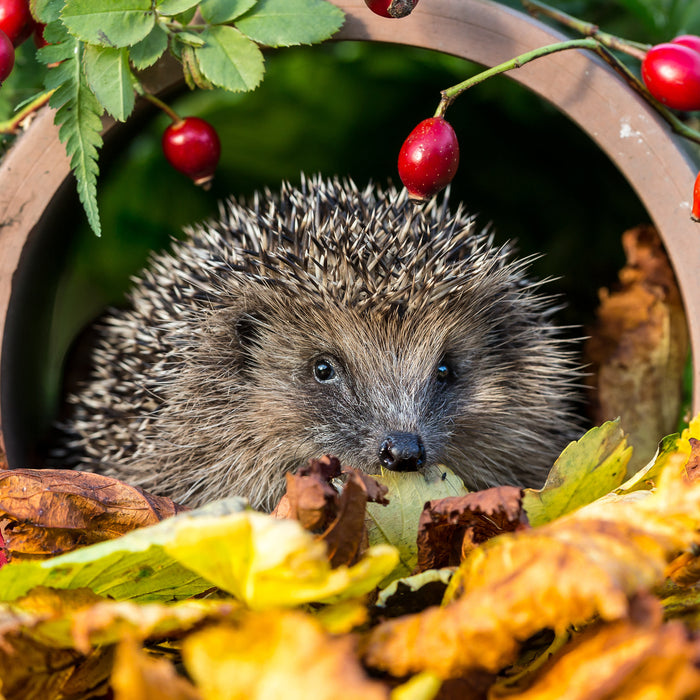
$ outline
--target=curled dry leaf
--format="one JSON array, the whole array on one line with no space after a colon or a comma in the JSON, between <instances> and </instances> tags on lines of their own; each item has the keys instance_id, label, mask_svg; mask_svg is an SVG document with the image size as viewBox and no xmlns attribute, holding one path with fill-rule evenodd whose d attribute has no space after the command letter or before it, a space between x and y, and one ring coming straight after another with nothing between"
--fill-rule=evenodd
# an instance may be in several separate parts
<instances>
[{"instance_id":1,"label":"curled dry leaf","mask_svg":"<svg viewBox=\"0 0 700 700\"><path fill-rule=\"evenodd\" d=\"M682 396L682 376L689 345L687 326L679 290L670 264L657 233L652 226L642 226L623 233L622 241L628 263L619 274L620 288L612 292L601 290L596 324L589 332L590 338L585 348L586 359L592 364L595 387L591 394L593 420L595 424L620 416L635 452L629 466L631 474L645 464L653 455L660 437L674 432L679 415Z\"/></svg>"},{"instance_id":2,"label":"curled dry leaf","mask_svg":"<svg viewBox=\"0 0 700 700\"><path fill-rule=\"evenodd\" d=\"M126 639L117 646L111 680L114 700L203 700L203 696L188 680L178 674L172 663L166 659L150 657L134 639Z\"/></svg>"},{"instance_id":3,"label":"curled dry leaf","mask_svg":"<svg viewBox=\"0 0 700 700\"><path fill-rule=\"evenodd\" d=\"M519 700L549 700L553 698L565 698L569 700L589 700L593 698L614 698L618 700L641 700L646 697L667 700L686 700L700 695L700 641L692 639L680 622L663 623L657 601L652 599L644 601L643 605L651 609L645 614L608 624L597 624L580 634L541 668L535 679L526 690L514 693L491 691L490 699L511 698Z\"/></svg>"},{"instance_id":4,"label":"curled dry leaf","mask_svg":"<svg viewBox=\"0 0 700 700\"><path fill-rule=\"evenodd\" d=\"M118 537L134 529L154 524L185 509L167 498L155 496L112 478L97 474L69 470L37 469L17 469L0 471L0 519L4 523L3 532L6 548L12 559L51 557L89 544Z\"/></svg>"},{"instance_id":5,"label":"curled dry leaf","mask_svg":"<svg viewBox=\"0 0 700 700\"><path fill-rule=\"evenodd\" d=\"M312 460L295 474L286 473L287 491L273 513L274 517L297 519L305 529L317 534L318 539L325 542L331 566L351 565L357 562L369 545L365 518L367 501L385 505L387 488L360 471L349 468L342 469L338 458L328 456ZM345 483L340 494L330 482L338 478L345 476Z\"/></svg>"},{"instance_id":6,"label":"curled dry leaf","mask_svg":"<svg viewBox=\"0 0 700 700\"><path fill-rule=\"evenodd\" d=\"M635 497L592 504L547 525L527 531L502 535L485 543L465 560L448 587L445 606L381 623L370 631L362 641L365 664L398 677L427 670L446 678L462 677L475 670L498 671L514 661L523 641L542 629L565 630L572 625L583 625L596 617L609 622L627 617L630 597L642 590L648 590L663 582L666 562L697 540L696 528L700 525L700 482L686 486L678 473L661 484L656 492L642 499Z\"/></svg>"},{"instance_id":7,"label":"curled dry leaf","mask_svg":"<svg viewBox=\"0 0 700 700\"><path fill-rule=\"evenodd\" d=\"M106 691L112 667L114 645L122 638L161 641L182 636L196 627L225 619L234 619L242 607L234 601L184 601L179 603L138 605L133 603L106 600L86 589L61 591L38 587L22 599L0 605L0 680L3 698L7 700L66 700L70 698L101 697ZM132 694L121 697L136 698L137 676L148 669L131 668ZM149 700L159 697L152 693ZM180 696L163 695L169 698ZM148 679L143 679L142 687Z\"/></svg>"},{"instance_id":8,"label":"curled dry leaf","mask_svg":"<svg viewBox=\"0 0 700 700\"><path fill-rule=\"evenodd\" d=\"M113 658L113 647L103 647L93 650L86 656L70 648L61 648L34 638L21 629L5 629L0 639L0 672L2 696L3 700L27 700L31 699L58 700L65 698L78 698L99 697L105 695ZM4 627L4 614L1 619Z\"/></svg>"},{"instance_id":9,"label":"curled dry leaf","mask_svg":"<svg viewBox=\"0 0 700 700\"><path fill-rule=\"evenodd\" d=\"M468 552L492 537L505 532L511 532L527 524L527 519L521 508L521 488L509 486L502 486L457 497L450 497L426 502L419 520L417 543L418 572L450 566L458 566Z\"/></svg>"},{"instance_id":10,"label":"curled dry leaf","mask_svg":"<svg viewBox=\"0 0 700 700\"><path fill-rule=\"evenodd\" d=\"M312 459L294 474L287 472L286 477L286 492L273 514L277 517L292 518L298 520L305 529L312 532L323 533L337 517L338 491L330 484L331 480L340 476L342 471L341 463L337 458L327 455L320 459Z\"/></svg>"},{"instance_id":11,"label":"curled dry leaf","mask_svg":"<svg viewBox=\"0 0 700 700\"><path fill-rule=\"evenodd\" d=\"M183 644L183 658L186 669L206 699L220 698L248 700L275 698L290 700L354 700L387 700L389 696L387 686L368 678L357 660L352 636L332 637L309 615L297 611L245 614L235 627L223 624L192 634Z\"/></svg>"}]
</instances>

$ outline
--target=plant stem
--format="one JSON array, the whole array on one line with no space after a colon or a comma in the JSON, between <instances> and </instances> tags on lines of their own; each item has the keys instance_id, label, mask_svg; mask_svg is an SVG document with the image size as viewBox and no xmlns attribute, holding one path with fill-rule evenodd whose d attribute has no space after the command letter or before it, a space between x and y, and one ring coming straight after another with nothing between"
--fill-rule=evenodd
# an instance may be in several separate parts
<instances>
[{"instance_id":1,"label":"plant stem","mask_svg":"<svg viewBox=\"0 0 700 700\"><path fill-rule=\"evenodd\" d=\"M531 15L535 16L539 14L553 19L564 26L585 36L596 38L599 42L608 48L622 52L642 60L651 46L647 44L631 41L601 31L597 25L581 20L566 13L536 0L520 0Z\"/></svg>"},{"instance_id":2,"label":"plant stem","mask_svg":"<svg viewBox=\"0 0 700 700\"><path fill-rule=\"evenodd\" d=\"M31 114L35 112L48 102L49 98L53 94L53 90L41 94L16 113L12 118L0 123L0 134L17 134L23 123Z\"/></svg>"},{"instance_id":3,"label":"plant stem","mask_svg":"<svg viewBox=\"0 0 700 700\"><path fill-rule=\"evenodd\" d=\"M677 134L700 145L700 133L685 124L669 109L653 97L641 81L604 45L596 37L592 36L584 39L570 40L552 44L532 50L484 71L442 91L440 103L434 114L435 117L443 117L450 104L460 95L468 89L496 75L518 68L535 59L569 49L588 49L593 51L609 64L627 83L635 91L652 106Z\"/></svg>"},{"instance_id":4,"label":"plant stem","mask_svg":"<svg viewBox=\"0 0 700 700\"><path fill-rule=\"evenodd\" d=\"M144 90L138 90L139 94L165 112L175 125L180 124L184 121L171 107L154 95Z\"/></svg>"},{"instance_id":5,"label":"plant stem","mask_svg":"<svg viewBox=\"0 0 700 700\"><path fill-rule=\"evenodd\" d=\"M468 89L496 75L518 68L535 59L565 50L586 48L596 51L599 43L593 38L584 38L565 41L552 44L532 50L482 72L460 83L441 91L441 100L435 113L434 117L443 117L447 108L456 98Z\"/></svg>"}]
</instances>

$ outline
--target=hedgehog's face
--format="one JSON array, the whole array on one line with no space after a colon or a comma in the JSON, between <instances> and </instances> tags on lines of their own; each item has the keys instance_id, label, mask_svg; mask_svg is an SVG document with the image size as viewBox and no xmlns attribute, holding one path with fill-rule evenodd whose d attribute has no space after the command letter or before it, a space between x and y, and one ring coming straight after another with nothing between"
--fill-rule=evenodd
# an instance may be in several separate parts
<instances>
[{"instance_id":1,"label":"hedgehog's face","mask_svg":"<svg viewBox=\"0 0 700 700\"><path fill-rule=\"evenodd\" d=\"M256 424L278 447L281 468L294 469L313 457L329 453L339 457L342 463L376 474L381 466L397 471L411 471L442 462L459 472L470 486L490 485L505 478L487 447L497 441L506 405L519 399L507 368L517 372L512 351L497 328L502 320L464 318L468 311L458 300L433 312L423 310L419 313L357 311L338 305L305 305L277 298L272 305L259 304L239 316L234 326L240 351L238 380L245 384L237 414L236 426L246 414L245 424Z\"/></svg>"}]
</instances>

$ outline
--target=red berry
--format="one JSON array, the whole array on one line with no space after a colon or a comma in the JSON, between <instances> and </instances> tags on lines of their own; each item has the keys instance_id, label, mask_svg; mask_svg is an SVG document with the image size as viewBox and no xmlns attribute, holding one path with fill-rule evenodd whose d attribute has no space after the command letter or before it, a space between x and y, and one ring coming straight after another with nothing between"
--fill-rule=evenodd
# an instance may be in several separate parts
<instances>
[{"instance_id":1,"label":"red berry","mask_svg":"<svg viewBox=\"0 0 700 700\"><path fill-rule=\"evenodd\" d=\"M208 122L196 117L188 117L178 122L174 122L165 130L162 140L162 147L166 158L175 169L191 178L198 185L208 185L211 181L219 159L221 150L219 138L214 128Z\"/></svg>"},{"instance_id":2,"label":"red berry","mask_svg":"<svg viewBox=\"0 0 700 700\"><path fill-rule=\"evenodd\" d=\"M15 61L15 52L14 47L9 37L4 32L0 30L0 84L11 74Z\"/></svg>"},{"instance_id":3,"label":"red berry","mask_svg":"<svg viewBox=\"0 0 700 700\"><path fill-rule=\"evenodd\" d=\"M696 51L696 52L700 53L700 36L692 35L682 35L672 39L670 43L683 45Z\"/></svg>"},{"instance_id":4,"label":"red berry","mask_svg":"<svg viewBox=\"0 0 700 700\"><path fill-rule=\"evenodd\" d=\"M15 46L19 45L30 36L33 28L33 20L29 8L29 4L27 0L0 0L0 28L10 39Z\"/></svg>"},{"instance_id":5,"label":"red berry","mask_svg":"<svg viewBox=\"0 0 700 700\"><path fill-rule=\"evenodd\" d=\"M647 53L642 63L641 71L644 83L654 97L672 109L683 110L700 110L700 52L679 43L669 43L655 45Z\"/></svg>"},{"instance_id":6,"label":"red berry","mask_svg":"<svg viewBox=\"0 0 700 700\"><path fill-rule=\"evenodd\" d=\"M691 218L700 223L700 172L696 179L694 187L693 199L693 203L691 213Z\"/></svg>"},{"instance_id":7,"label":"red berry","mask_svg":"<svg viewBox=\"0 0 700 700\"><path fill-rule=\"evenodd\" d=\"M365 4L376 14L383 17L392 18L401 18L409 15L417 4L418 0L365 0Z\"/></svg>"},{"instance_id":8,"label":"red berry","mask_svg":"<svg viewBox=\"0 0 700 700\"><path fill-rule=\"evenodd\" d=\"M441 117L433 117L424 120L417 125L406 139L399 153L398 164L399 175L411 198L421 200L431 197L449 184L456 173L459 162L459 144L455 133L450 124Z\"/></svg>"}]
</instances>

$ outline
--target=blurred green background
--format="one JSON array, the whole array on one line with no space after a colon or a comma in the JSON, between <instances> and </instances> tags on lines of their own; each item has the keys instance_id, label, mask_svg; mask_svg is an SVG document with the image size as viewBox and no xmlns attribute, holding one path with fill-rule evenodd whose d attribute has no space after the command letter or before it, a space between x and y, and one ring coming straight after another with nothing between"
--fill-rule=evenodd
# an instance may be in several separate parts
<instances>
[{"instance_id":1,"label":"blurred green background","mask_svg":"<svg viewBox=\"0 0 700 700\"><path fill-rule=\"evenodd\" d=\"M300 172L350 176L362 185L370 180L398 182L396 159L403 140L417 122L433 114L439 99L439 91L479 71L479 67L448 56L401 46L343 42L268 52L264 82L255 92L234 95L216 91L183 94L172 103L181 115L197 115L213 123L221 138L223 153L212 190L204 193L167 165L159 143L168 118L159 114L139 125L132 137L103 152L98 190L104 236L97 238L88 229L77 200L61 216L55 288L34 302L45 305L43 337L48 341L35 349L35 390L28 393L34 426L46 425L58 401L65 354L79 330L109 304L120 304L131 277L142 267L150 250L164 247L187 224L215 214L218 201L231 194L244 196L261 187L277 188L281 180L299 181ZM564 295L568 306L560 319L565 323L584 324L591 320L599 287L612 284L623 261L620 238L623 231L649 219L633 191L594 143L555 109L505 77L495 78L467 92L449 109L448 116L460 139L461 165L452 186L452 201L463 201L484 225L493 223L499 240L516 238L521 254L544 252L533 271L539 276L558 278L549 288ZM574 0L552 5L600 25L604 30L650 44L684 33L700 33L700 2L693 1L629 0L617 2ZM7 118L18 101L34 94L40 75L30 41L19 51L17 68L0 92L0 118Z\"/></svg>"}]
</instances>

